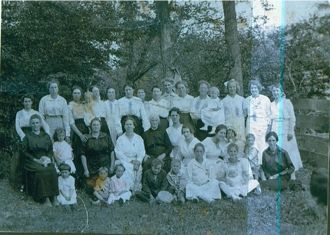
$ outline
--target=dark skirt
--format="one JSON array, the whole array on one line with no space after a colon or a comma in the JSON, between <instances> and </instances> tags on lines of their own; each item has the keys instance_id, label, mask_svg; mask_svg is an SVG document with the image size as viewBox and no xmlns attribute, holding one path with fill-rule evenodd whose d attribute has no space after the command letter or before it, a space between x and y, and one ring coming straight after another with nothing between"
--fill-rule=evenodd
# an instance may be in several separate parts
<instances>
[{"instance_id":1,"label":"dark skirt","mask_svg":"<svg viewBox=\"0 0 330 235\"><path fill-rule=\"evenodd\" d=\"M274 191L282 191L288 189L290 182L290 175L285 175L280 178L276 179L270 179L263 181L259 182L261 183L261 187L264 188Z\"/></svg>"},{"instance_id":2,"label":"dark skirt","mask_svg":"<svg viewBox=\"0 0 330 235\"><path fill-rule=\"evenodd\" d=\"M101 132L102 132L110 136L110 132L105 118L103 117L101 117Z\"/></svg>"},{"instance_id":3,"label":"dark skirt","mask_svg":"<svg viewBox=\"0 0 330 235\"><path fill-rule=\"evenodd\" d=\"M209 126L207 131L201 130L199 129L204 126L204 124L201 119L198 119L196 124L196 128L195 137L201 141L202 141L209 136L208 132L211 131L211 126L210 128Z\"/></svg>"},{"instance_id":4,"label":"dark skirt","mask_svg":"<svg viewBox=\"0 0 330 235\"><path fill-rule=\"evenodd\" d=\"M30 195L37 202L41 202L47 197L51 197L55 196L59 194L58 185L58 177L55 168L53 164L50 164L46 167L40 166L40 167L35 170L37 171L30 171L26 170L25 179L25 190L29 196Z\"/></svg>"},{"instance_id":5,"label":"dark skirt","mask_svg":"<svg viewBox=\"0 0 330 235\"><path fill-rule=\"evenodd\" d=\"M84 172L81 160L81 151L83 144L80 138L77 134L73 132L72 137L72 147L74 155L74 164L76 168L76 176L75 174L76 179L76 183L78 188L82 187L83 183L83 172ZM88 128L85 124L84 119L76 119L75 122L76 127L77 127L82 134L87 134L89 133L89 129Z\"/></svg>"},{"instance_id":6,"label":"dark skirt","mask_svg":"<svg viewBox=\"0 0 330 235\"><path fill-rule=\"evenodd\" d=\"M134 119L135 128L134 131L135 133L141 136L144 132L143 126L142 124L142 120L137 117L138 116L130 115L129 117L133 119ZM121 122L123 133L125 132L124 125L125 125L125 121L128 116L127 115L126 115L121 118Z\"/></svg>"}]
</instances>

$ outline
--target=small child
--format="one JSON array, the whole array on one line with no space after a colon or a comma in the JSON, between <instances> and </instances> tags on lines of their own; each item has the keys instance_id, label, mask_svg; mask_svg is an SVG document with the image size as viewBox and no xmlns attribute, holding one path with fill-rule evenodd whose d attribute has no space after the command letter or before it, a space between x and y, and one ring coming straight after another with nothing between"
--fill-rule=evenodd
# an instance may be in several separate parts
<instances>
[{"instance_id":1,"label":"small child","mask_svg":"<svg viewBox=\"0 0 330 235\"><path fill-rule=\"evenodd\" d=\"M181 161L177 159L173 159L171 163L171 169L169 173L167 175L167 180L169 185L167 191L168 191L173 195L174 199L175 200L180 202L183 203L185 202L185 194L186 180L183 173L181 171Z\"/></svg>"},{"instance_id":2,"label":"small child","mask_svg":"<svg viewBox=\"0 0 330 235\"><path fill-rule=\"evenodd\" d=\"M155 203L157 201L157 197L159 193L159 192L164 191L168 188L168 183L166 177L166 173L162 168L162 161L156 158L152 161L151 165L151 169L148 169L143 176L142 191L136 193L137 198L138 198L143 201L148 202L151 204Z\"/></svg>"},{"instance_id":3,"label":"small child","mask_svg":"<svg viewBox=\"0 0 330 235\"><path fill-rule=\"evenodd\" d=\"M208 130L208 126L212 126L212 131L208 134L215 134L216 127L221 124L225 124L225 117L223 104L220 100L218 96L220 95L219 89L216 87L211 87L210 90L210 98L211 98L207 103L206 107L201 108L201 120L202 120L204 124L205 125L199 129L207 131Z\"/></svg>"},{"instance_id":4,"label":"small child","mask_svg":"<svg viewBox=\"0 0 330 235\"><path fill-rule=\"evenodd\" d=\"M67 164L69 165L71 169L71 173L73 174L77 171L73 162L73 154L71 146L65 141L65 130L62 128L57 128L55 131L54 141L53 148L54 155L57 166L58 166L63 163Z\"/></svg>"},{"instance_id":5,"label":"small child","mask_svg":"<svg viewBox=\"0 0 330 235\"><path fill-rule=\"evenodd\" d=\"M236 131L233 129L229 127L228 128L226 132L226 137L229 142L229 143L233 143L237 144L237 145L239 149L239 153L238 151L239 157L243 157L244 147L244 142L238 139L237 136Z\"/></svg>"},{"instance_id":6,"label":"small child","mask_svg":"<svg viewBox=\"0 0 330 235\"><path fill-rule=\"evenodd\" d=\"M94 200L94 202L92 203L96 204L100 202L106 203L107 205L110 194L111 187L110 184L110 179L108 176L108 169L105 167L100 167L98 171L98 176L95 182L94 189L94 196L99 200Z\"/></svg>"},{"instance_id":7,"label":"small child","mask_svg":"<svg viewBox=\"0 0 330 235\"><path fill-rule=\"evenodd\" d=\"M71 167L67 164L63 163L59 165L60 175L58 178L59 195L57 196L57 200L60 205L71 205L71 206L77 203L77 196L75 188L75 180L70 174Z\"/></svg>"},{"instance_id":8,"label":"small child","mask_svg":"<svg viewBox=\"0 0 330 235\"><path fill-rule=\"evenodd\" d=\"M115 175L111 177L110 182L110 194L108 199L108 203L111 204L119 199L119 203L122 205L125 201L129 200L132 194L129 190L129 186L127 182L125 182L125 181L122 176L123 176L125 169L123 165L121 164L117 164L115 170Z\"/></svg>"}]
</instances>

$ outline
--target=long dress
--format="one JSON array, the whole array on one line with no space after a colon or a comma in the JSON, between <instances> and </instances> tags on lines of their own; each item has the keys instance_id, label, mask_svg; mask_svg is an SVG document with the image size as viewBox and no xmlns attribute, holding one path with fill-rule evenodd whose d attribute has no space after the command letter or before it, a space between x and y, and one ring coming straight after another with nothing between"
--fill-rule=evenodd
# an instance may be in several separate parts
<instances>
[{"instance_id":1,"label":"long dress","mask_svg":"<svg viewBox=\"0 0 330 235\"><path fill-rule=\"evenodd\" d=\"M224 173L224 180L221 180L219 183L221 190L229 197L235 199L239 197L239 195L245 196L259 185L258 181L250 178L250 167L248 161L244 161L247 159L238 159L238 161L234 163L228 162L230 161L225 162L223 169Z\"/></svg>"},{"instance_id":2,"label":"long dress","mask_svg":"<svg viewBox=\"0 0 330 235\"><path fill-rule=\"evenodd\" d=\"M171 142L173 148L171 154L169 155L173 158L176 158L178 154L179 149L178 145L181 138L183 138L182 131L182 125L181 123L178 127L174 127L173 125L167 128L166 131L168 135Z\"/></svg>"},{"instance_id":3,"label":"long dress","mask_svg":"<svg viewBox=\"0 0 330 235\"><path fill-rule=\"evenodd\" d=\"M250 96L246 98L245 106L248 112L246 131L247 134L250 133L254 134L255 138L255 143L259 151L259 158L260 164L262 159L262 153L267 147L266 143L265 138L267 131L268 126L271 120L271 107L270 109L271 104L269 98L263 95L258 95L260 96L254 97Z\"/></svg>"},{"instance_id":4,"label":"long dress","mask_svg":"<svg viewBox=\"0 0 330 235\"><path fill-rule=\"evenodd\" d=\"M26 134L23 140L22 147L22 151L24 159L24 168L26 172L25 179L25 189L28 194L32 196L35 201L41 202L44 198L58 195L58 182L56 170L53 163L48 164L46 167L34 161L34 159L39 159L44 156L49 156L47 157L52 158L52 142L50 136L44 132L40 132L40 135L30 132Z\"/></svg>"},{"instance_id":5,"label":"long dress","mask_svg":"<svg viewBox=\"0 0 330 235\"><path fill-rule=\"evenodd\" d=\"M293 106L290 100L284 98L279 102L272 101L271 106L271 113L272 127L272 131L275 131L278 135L279 139L278 144L279 146L287 151L294 166L296 171L303 167L295 135L294 130L296 118L295 117ZM294 137L290 141L286 138L289 133Z\"/></svg>"},{"instance_id":6,"label":"long dress","mask_svg":"<svg viewBox=\"0 0 330 235\"><path fill-rule=\"evenodd\" d=\"M119 178L115 175L111 177L110 182L110 192L109 197L107 202L110 204L111 204L116 201L122 199L125 203L125 201L129 200L132 194L129 190L129 186L125 180L121 177L122 178Z\"/></svg>"},{"instance_id":7,"label":"long dress","mask_svg":"<svg viewBox=\"0 0 330 235\"><path fill-rule=\"evenodd\" d=\"M245 140L245 127L244 106L244 101L245 101L244 97L240 96L236 94L234 97L227 95L222 101L224 106L225 120L225 125L230 128L234 129L237 134L237 138L241 140Z\"/></svg>"},{"instance_id":8,"label":"long dress","mask_svg":"<svg viewBox=\"0 0 330 235\"><path fill-rule=\"evenodd\" d=\"M205 125L215 127L221 124L224 124L225 122L225 118L224 109L222 101L218 98L215 99L211 98L207 104L207 106L206 107L201 109L201 119ZM215 111L212 110L215 109L219 109Z\"/></svg>"},{"instance_id":9,"label":"long dress","mask_svg":"<svg viewBox=\"0 0 330 235\"><path fill-rule=\"evenodd\" d=\"M143 140L140 135L134 134L132 138L133 139L129 139L126 134L124 134L118 138L116 143L115 150L116 158L122 163L125 168L125 172L124 173L123 178L129 185L131 189L137 185L141 185L142 171L142 166L140 165L139 169L136 171L134 171L133 164L130 162L133 160L137 160L141 164L146 154Z\"/></svg>"},{"instance_id":10,"label":"long dress","mask_svg":"<svg viewBox=\"0 0 330 235\"><path fill-rule=\"evenodd\" d=\"M65 141L57 142L59 141L55 142L54 141L53 148L54 156L60 161L60 165L62 163L68 164L70 166L71 170L70 172L74 174L76 172L76 168L73 161L73 154L71 146Z\"/></svg>"},{"instance_id":11,"label":"long dress","mask_svg":"<svg viewBox=\"0 0 330 235\"><path fill-rule=\"evenodd\" d=\"M107 123L110 130L110 134L112 141L115 146L117 138L122 132L122 127L120 122L119 109L118 101L116 100L112 100L114 101L107 100L106 102L105 100L105 104L107 115Z\"/></svg>"},{"instance_id":12,"label":"long dress","mask_svg":"<svg viewBox=\"0 0 330 235\"><path fill-rule=\"evenodd\" d=\"M208 202L212 202L216 199L221 199L221 194L219 186L218 181L209 177L208 170L209 170L208 161L204 159L201 164L194 159L189 162L187 169L188 175L188 182L186 186L186 198L190 200L199 198Z\"/></svg>"},{"instance_id":13,"label":"long dress","mask_svg":"<svg viewBox=\"0 0 330 235\"><path fill-rule=\"evenodd\" d=\"M45 95L47 96L42 97L39 103L39 112L46 121L49 126L50 130L50 134L52 138L55 132L55 129L60 127L65 129L66 136L70 136L69 113L67 102L63 97L58 95L54 100L50 95Z\"/></svg>"},{"instance_id":14,"label":"long dress","mask_svg":"<svg viewBox=\"0 0 330 235\"><path fill-rule=\"evenodd\" d=\"M72 194L70 200L66 200L64 196L63 196L61 192L57 197L59 204L64 205L69 205L76 204L77 202L77 196L75 188L75 179L71 176L67 177L69 178L64 178L60 176L58 178L58 184L60 193L61 191L68 195Z\"/></svg>"},{"instance_id":15,"label":"long dress","mask_svg":"<svg viewBox=\"0 0 330 235\"><path fill-rule=\"evenodd\" d=\"M217 144L213 141L213 137L208 137L202 142L205 147L205 155L207 160L211 163L212 163L210 167L210 177L215 180L219 167L222 167L223 161L226 160L227 156L227 147L228 143Z\"/></svg>"}]
</instances>

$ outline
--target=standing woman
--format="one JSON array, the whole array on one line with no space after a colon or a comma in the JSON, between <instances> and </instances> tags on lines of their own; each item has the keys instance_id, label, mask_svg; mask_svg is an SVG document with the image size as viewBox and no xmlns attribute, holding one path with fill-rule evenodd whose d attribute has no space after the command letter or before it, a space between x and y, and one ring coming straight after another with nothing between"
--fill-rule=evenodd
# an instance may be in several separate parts
<instances>
[{"instance_id":1,"label":"standing woman","mask_svg":"<svg viewBox=\"0 0 330 235\"><path fill-rule=\"evenodd\" d=\"M107 90L107 94L108 100L105 101L105 105L107 114L107 123L110 130L110 135L113 143L115 146L117 138L122 134L122 127L120 121L119 111L119 107L118 102L116 98L116 92L114 88L110 87Z\"/></svg>"},{"instance_id":2,"label":"standing woman","mask_svg":"<svg viewBox=\"0 0 330 235\"><path fill-rule=\"evenodd\" d=\"M190 96L192 95L187 94L187 87L185 82L181 81L178 81L175 86L178 95L179 96L174 98L173 103L173 107L179 108L180 112L180 120L183 125L188 126L194 127L193 121L190 114L194 97Z\"/></svg>"},{"instance_id":3,"label":"standing woman","mask_svg":"<svg viewBox=\"0 0 330 235\"><path fill-rule=\"evenodd\" d=\"M82 186L83 168L81 161L81 149L83 145L87 140L86 134L88 134L89 130L84 121L85 109L85 104L82 102L81 97L83 93L82 89L78 86L74 86L72 89L72 96L73 100L69 102L68 106L69 110L70 122L70 126L73 131L72 140L72 145L74 156L74 164L76 167L76 181L79 186Z\"/></svg>"},{"instance_id":4,"label":"standing woman","mask_svg":"<svg viewBox=\"0 0 330 235\"><path fill-rule=\"evenodd\" d=\"M194 127L196 131L196 137L201 141L203 141L208 135L208 131L202 130L199 129L204 126L204 124L201 119L201 110L206 107L210 99L208 95L209 86L210 86L208 82L206 81L202 80L200 81L199 82L199 96L194 98L192 105L191 114L191 116L195 123Z\"/></svg>"},{"instance_id":5,"label":"standing woman","mask_svg":"<svg viewBox=\"0 0 330 235\"><path fill-rule=\"evenodd\" d=\"M137 185L142 187L141 183L142 173L142 163L145 157L146 153L142 137L134 133L135 124L133 119L129 117L125 119L124 126L125 130L124 134L119 137L116 144L115 149L116 158L122 163L126 170L123 176L126 181L129 185L131 189L135 190Z\"/></svg>"},{"instance_id":6,"label":"standing woman","mask_svg":"<svg viewBox=\"0 0 330 235\"><path fill-rule=\"evenodd\" d=\"M244 141L245 137L245 117L246 115L244 109L244 97L238 95L237 93L239 90L239 86L238 82L234 79L232 79L227 82L227 87L228 93L224 99L222 101L224 106L225 118L225 123L227 127L230 127L234 129L237 134L237 138L242 141Z\"/></svg>"},{"instance_id":7,"label":"standing woman","mask_svg":"<svg viewBox=\"0 0 330 235\"><path fill-rule=\"evenodd\" d=\"M262 159L261 154L267 147L265 140L266 133L270 131L271 117L271 107L270 109L271 104L269 98L265 96L260 94L261 89L262 91L262 86L258 80L251 80L249 83L249 88L252 96L247 97L245 101L245 105L246 113L248 114L246 130L246 133L250 133L254 134L255 138L255 143L259 151L259 162L260 164Z\"/></svg>"},{"instance_id":8,"label":"standing woman","mask_svg":"<svg viewBox=\"0 0 330 235\"><path fill-rule=\"evenodd\" d=\"M81 152L81 159L84 171L84 176L88 179L86 191L91 196L93 193L93 187L98 174L98 170L102 167L106 167L111 174L114 170L114 162L113 145L111 140L109 136L101 131L101 122L98 118L94 118L91 122L91 133L87 136L87 140L84 145Z\"/></svg>"},{"instance_id":9,"label":"standing woman","mask_svg":"<svg viewBox=\"0 0 330 235\"><path fill-rule=\"evenodd\" d=\"M173 148L171 153L171 157L174 158L177 156L178 152L178 145L180 140L183 136L182 135L182 126L183 126L180 121L180 115L181 115L180 111L176 106L169 111L169 116L172 122L172 125L167 128L166 131L168 135L171 142Z\"/></svg>"},{"instance_id":10,"label":"standing woman","mask_svg":"<svg viewBox=\"0 0 330 235\"><path fill-rule=\"evenodd\" d=\"M271 104L271 117L272 123L271 130L277 133L279 140L279 146L287 151L294 166L296 171L303 167L295 135L294 131L296 118L295 117L293 106L290 100L286 98L282 88L279 84L273 86L272 91L273 96L274 100ZM295 175L294 172L291 176L292 179L295 179Z\"/></svg>"},{"instance_id":11,"label":"standing woman","mask_svg":"<svg viewBox=\"0 0 330 235\"><path fill-rule=\"evenodd\" d=\"M24 159L24 168L26 172L25 177L25 190L28 195L32 196L35 201L51 205L51 202L54 202L54 197L59 194L58 187L58 180L56 170L53 163L53 152L52 141L49 135L41 131L40 131L42 119L38 114L33 114L30 119L31 132L27 132L23 140L22 147L22 151Z\"/></svg>"},{"instance_id":12,"label":"standing woman","mask_svg":"<svg viewBox=\"0 0 330 235\"><path fill-rule=\"evenodd\" d=\"M59 82L56 80L52 80L48 83L49 93L51 94L42 97L39 103L39 112L46 121L49 126L50 130L50 135L52 139L56 128L64 128L66 133L66 140L69 141L70 139L70 135L69 114L68 110L67 101L63 97L58 94L59 90Z\"/></svg>"}]
</instances>

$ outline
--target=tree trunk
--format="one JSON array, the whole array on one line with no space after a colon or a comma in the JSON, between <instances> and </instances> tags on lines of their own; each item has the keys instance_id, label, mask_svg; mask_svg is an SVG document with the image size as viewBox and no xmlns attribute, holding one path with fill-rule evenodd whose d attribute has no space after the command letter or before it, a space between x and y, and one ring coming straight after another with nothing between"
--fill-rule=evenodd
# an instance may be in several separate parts
<instances>
[{"instance_id":1,"label":"tree trunk","mask_svg":"<svg viewBox=\"0 0 330 235\"><path fill-rule=\"evenodd\" d=\"M239 42L238 37L237 23L235 7L235 1L227 1L223 0L222 2L224 14L225 28L225 38L230 58L232 62L232 64L230 70L230 79L234 79L239 83L241 90L240 88L239 94L243 96L243 79L242 72L241 55Z\"/></svg>"},{"instance_id":2,"label":"tree trunk","mask_svg":"<svg viewBox=\"0 0 330 235\"><path fill-rule=\"evenodd\" d=\"M171 34L170 13L170 6L168 2L169 1L156 1L157 15L159 21L160 27L160 52L161 56L162 78L164 79L173 76L171 71L168 69L172 67L172 63L170 54L170 50L172 46Z\"/></svg>"}]
</instances>

